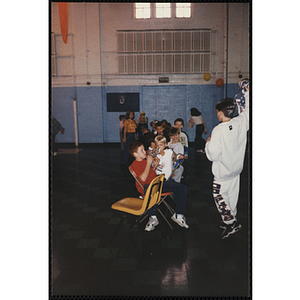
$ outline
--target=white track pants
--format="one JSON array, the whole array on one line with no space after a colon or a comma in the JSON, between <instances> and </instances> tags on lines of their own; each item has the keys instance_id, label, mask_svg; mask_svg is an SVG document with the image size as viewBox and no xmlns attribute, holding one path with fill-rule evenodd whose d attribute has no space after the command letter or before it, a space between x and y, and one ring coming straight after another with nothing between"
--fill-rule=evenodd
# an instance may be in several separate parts
<instances>
[{"instance_id":1,"label":"white track pants","mask_svg":"<svg viewBox=\"0 0 300 300\"><path fill-rule=\"evenodd\" d=\"M221 216L222 220L225 224L232 224L235 220L236 222L237 206L238 199L239 193L240 177L239 175L231 180L218 182L214 180L213 183L213 195L216 206Z\"/></svg>"}]
</instances>

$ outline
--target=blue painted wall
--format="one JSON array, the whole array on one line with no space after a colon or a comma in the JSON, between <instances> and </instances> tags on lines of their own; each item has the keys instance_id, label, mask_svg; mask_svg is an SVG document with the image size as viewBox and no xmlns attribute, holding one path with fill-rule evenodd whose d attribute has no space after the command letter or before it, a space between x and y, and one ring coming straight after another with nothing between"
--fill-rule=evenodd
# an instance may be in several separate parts
<instances>
[{"instance_id":1,"label":"blue painted wall","mask_svg":"<svg viewBox=\"0 0 300 300\"><path fill-rule=\"evenodd\" d=\"M76 90L77 108L78 112L77 116L78 120L78 133L79 143L103 143L103 115L102 100L101 87L77 87Z\"/></svg>"},{"instance_id":2,"label":"blue painted wall","mask_svg":"<svg viewBox=\"0 0 300 300\"><path fill-rule=\"evenodd\" d=\"M208 134L203 136L205 140L213 128L218 122L216 115L215 106L217 102L224 98L224 87L219 88L214 84L209 85L186 85L144 86L122 86L84 87L58 87L52 88L52 115L57 118L65 129L65 135L57 134L57 142L66 143L74 143L75 139L73 117L73 99L75 96L77 103L78 133L79 143L102 143L119 142L119 116L123 112L107 112L106 98L106 94L116 92L121 93L140 92L140 111L145 111L149 121L166 119L173 125L175 119L179 117L183 118L185 122L184 131L188 133L190 141L194 141L195 133L195 128L189 129L185 127L190 117L190 109L194 107L198 108L202 113L208 128ZM237 84L227 84L227 97L234 97L237 91ZM136 121L140 113L136 113L135 117Z\"/></svg>"},{"instance_id":3,"label":"blue painted wall","mask_svg":"<svg viewBox=\"0 0 300 300\"><path fill-rule=\"evenodd\" d=\"M58 133L56 137L56 142L60 142L69 143L75 141L74 128L73 105L73 99L75 96L75 87L59 87L55 88L52 88L52 95L51 112L52 116L56 118L62 125L65 129L65 134Z\"/></svg>"}]
</instances>

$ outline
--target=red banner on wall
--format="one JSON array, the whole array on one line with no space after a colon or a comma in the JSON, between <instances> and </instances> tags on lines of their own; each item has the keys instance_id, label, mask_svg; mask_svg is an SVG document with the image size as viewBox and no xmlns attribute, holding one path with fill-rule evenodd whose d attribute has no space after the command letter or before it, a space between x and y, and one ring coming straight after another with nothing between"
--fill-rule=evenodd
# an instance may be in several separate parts
<instances>
[{"instance_id":1,"label":"red banner on wall","mask_svg":"<svg viewBox=\"0 0 300 300\"><path fill-rule=\"evenodd\" d=\"M67 43L68 35L68 3L58 3L58 8L60 24L61 30L62 38L65 44Z\"/></svg>"}]
</instances>

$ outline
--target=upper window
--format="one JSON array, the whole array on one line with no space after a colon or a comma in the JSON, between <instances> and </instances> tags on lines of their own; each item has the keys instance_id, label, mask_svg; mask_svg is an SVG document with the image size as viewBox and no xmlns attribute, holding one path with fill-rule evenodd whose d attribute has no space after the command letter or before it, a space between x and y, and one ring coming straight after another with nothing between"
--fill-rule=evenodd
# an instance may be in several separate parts
<instances>
[{"instance_id":1,"label":"upper window","mask_svg":"<svg viewBox=\"0 0 300 300\"><path fill-rule=\"evenodd\" d=\"M135 3L135 18L138 19L145 19L150 18L150 3Z\"/></svg>"},{"instance_id":2,"label":"upper window","mask_svg":"<svg viewBox=\"0 0 300 300\"><path fill-rule=\"evenodd\" d=\"M172 18L192 18L192 3L153 3L147 2L149 3L134 3L133 7L134 9L134 15L135 19L142 19L159 18L157 19L167 18L171 19Z\"/></svg>"},{"instance_id":3,"label":"upper window","mask_svg":"<svg viewBox=\"0 0 300 300\"><path fill-rule=\"evenodd\" d=\"M176 17L179 18L190 18L191 16L191 3L176 3Z\"/></svg>"},{"instance_id":4,"label":"upper window","mask_svg":"<svg viewBox=\"0 0 300 300\"><path fill-rule=\"evenodd\" d=\"M156 15L155 13L156 18L170 18L171 16L171 3L156 3L156 11L155 9Z\"/></svg>"}]
</instances>

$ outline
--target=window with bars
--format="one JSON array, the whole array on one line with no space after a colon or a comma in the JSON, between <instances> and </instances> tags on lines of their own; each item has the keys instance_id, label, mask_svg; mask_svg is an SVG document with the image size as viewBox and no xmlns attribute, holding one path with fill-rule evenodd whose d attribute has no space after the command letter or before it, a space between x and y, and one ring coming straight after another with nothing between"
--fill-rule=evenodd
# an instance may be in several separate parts
<instances>
[{"instance_id":1,"label":"window with bars","mask_svg":"<svg viewBox=\"0 0 300 300\"><path fill-rule=\"evenodd\" d=\"M54 33L51 33L51 74L52 76L56 76L57 75L56 58L55 41L55 37Z\"/></svg>"},{"instance_id":2,"label":"window with bars","mask_svg":"<svg viewBox=\"0 0 300 300\"><path fill-rule=\"evenodd\" d=\"M211 71L211 30L207 29L196 29L194 30L169 30L147 31L117 31L117 38L118 74L144 74L167 73L205 73Z\"/></svg>"},{"instance_id":3,"label":"window with bars","mask_svg":"<svg viewBox=\"0 0 300 300\"><path fill-rule=\"evenodd\" d=\"M73 34L68 34L68 43L65 45L62 39L61 34L57 34L51 33L51 72L52 76L74 76L73 51Z\"/></svg>"}]
</instances>

